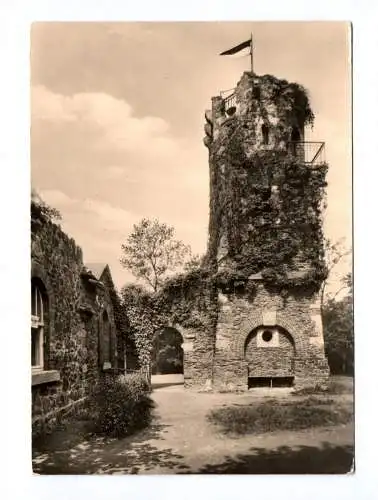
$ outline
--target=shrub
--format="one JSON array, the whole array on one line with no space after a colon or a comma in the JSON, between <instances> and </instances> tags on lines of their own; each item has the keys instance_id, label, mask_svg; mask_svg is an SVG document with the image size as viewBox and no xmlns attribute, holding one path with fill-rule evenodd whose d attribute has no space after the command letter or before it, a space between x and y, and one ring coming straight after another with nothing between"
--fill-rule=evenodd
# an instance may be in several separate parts
<instances>
[{"instance_id":1,"label":"shrub","mask_svg":"<svg viewBox=\"0 0 378 500\"><path fill-rule=\"evenodd\" d=\"M146 380L139 374L133 374L129 375L125 375L115 378L106 376L94 389L90 397L89 406L93 416L93 431L98 434L104 434L114 437L124 437L148 426L151 421L154 404L150 396L150 387Z\"/></svg>"}]
</instances>

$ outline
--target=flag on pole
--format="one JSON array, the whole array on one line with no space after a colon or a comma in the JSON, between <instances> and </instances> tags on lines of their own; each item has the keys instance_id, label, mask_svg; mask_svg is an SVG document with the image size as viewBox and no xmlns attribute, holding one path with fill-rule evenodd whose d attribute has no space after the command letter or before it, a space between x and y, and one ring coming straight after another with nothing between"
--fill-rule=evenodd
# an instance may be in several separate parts
<instances>
[{"instance_id":1,"label":"flag on pole","mask_svg":"<svg viewBox=\"0 0 378 500\"><path fill-rule=\"evenodd\" d=\"M250 39L232 48L221 53L220 55L233 55L242 51L243 51L246 55L251 53L251 50L252 40ZM250 50L245 50L248 49Z\"/></svg>"},{"instance_id":2,"label":"flag on pole","mask_svg":"<svg viewBox=\"0 0 378 500\"><path fill-rule=\"evenodd\" d=\"M253 63L253 50L252 33L250 39L243 42L236 46L221 53L220 55L231 55L238 54L243 51L243 55L250 55L250 59L251 73L254 74Z\"/></svg>"}]
</instances>

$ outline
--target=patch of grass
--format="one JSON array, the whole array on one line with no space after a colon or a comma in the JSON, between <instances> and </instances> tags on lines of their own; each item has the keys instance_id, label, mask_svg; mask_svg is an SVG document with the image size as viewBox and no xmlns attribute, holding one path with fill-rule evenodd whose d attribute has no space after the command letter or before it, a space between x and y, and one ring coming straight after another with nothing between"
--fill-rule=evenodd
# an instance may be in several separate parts
<instances>
[{"instance_id":1,"label":"patch of grass","mask_svg":"<svg viewBox=\"0 0 378 500\"><path fill-rule=\"evenodd\" d=\"M212 410L208 415L208 420L212 423L218 426L221 431L226 434L242 435L247 434L257 434L283 430L299 430L322 426L328 426L348 423L352 417L352 411L344 406L340 405L335 405L332 399L326 399L311 397L300 401L286 401L272 400L255 405L223 407Z\"/></svg>"},{"instance_id":2,"label":"patch of grass","mask_svg":"<svg viewBox=\"0 0 378 500\"><path fill-rule=\"evenodd\" d=\"M334 403L334 399L321 395L315 396L317 395L310 395L300 401L300 405L301 405L305 407L311 406L309 407L320 406L330 406Z\"/></svg>"},{"instance_id":3,"label":"patch of grass","mask_svg":"<svg viewBox=\"0 0 378 500\"><path fill-rule=\"evenodd\" d=\"M354 390L354 378L352 377L340 376L336 376L331 378L327 392L330 394L338 395L339 394L353 394Z\"/></svg>"},{"instance_id":4,"label":"patch of grass","mask_svg":"<svg viewBox=\"0 0 378 500\"><path fill-rule=\"evenodd\" d=\"M320 385L316 385L313 387L298 389L294 390L291 394L295 396L304 396L318 394L325 394L329 393L329 388L325 386Z\"/></svg>"},{"instance_id":5,"label":"patch of grass","mask_svg":"<svg viewBox=\"0 0 378 500\"><path fill-rule=\"evenodd\" d=\"M321 385L317 385L311 388L305 388L293 391L292 395L296 396L301 395L327 394L336 395L353 394L354 386L354 381L353 377L343 376L332 376L329 381L328 385L325 386Z\"/></svg>"}]
</instances>

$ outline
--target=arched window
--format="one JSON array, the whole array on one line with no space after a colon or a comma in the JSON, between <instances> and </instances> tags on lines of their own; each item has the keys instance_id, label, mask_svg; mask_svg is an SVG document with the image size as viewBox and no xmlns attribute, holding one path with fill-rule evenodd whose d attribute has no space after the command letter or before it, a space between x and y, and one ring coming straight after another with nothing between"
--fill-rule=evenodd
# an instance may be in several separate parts
<instances>
[{"instance_id":1,"label":"arched window","mask_svg":"<svg viewBox=\"0 0 378 500\"><path fill-rule=\"evenodd\" d=\"M111 361L111 334L109 317L107 311L104 311L103 314L103 322L102 320L103 326L103 363L110 363Z\"/></svg>"},{"instance_id":2,"label":"arched window","mask_svg":"<svg viewBox=\"0 0 378 500\"><path fill-rule=\"evenodd\" d=\"M269 127L265 124L263 124L262 127L262 142L264 145L268 145L269 143Z\"/></svg>"},{"instance_id":3,"label":"arched window","mask_svg":"<svg viewBox=\"0 0 378 500\"><path fill-rule=\"evenodd\" d=\"M44 369L44 327L47 311L46 302L44 299L44 292L41 284L36 280L32 280L31 285L31 359L32 369L36 371Z\"/></svg>"}]
</instances>

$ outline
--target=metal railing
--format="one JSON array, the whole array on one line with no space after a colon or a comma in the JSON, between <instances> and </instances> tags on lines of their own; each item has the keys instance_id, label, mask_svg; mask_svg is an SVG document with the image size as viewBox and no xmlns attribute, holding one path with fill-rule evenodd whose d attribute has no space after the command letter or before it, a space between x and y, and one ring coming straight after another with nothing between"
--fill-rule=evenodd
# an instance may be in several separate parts
<instances>
[{"instance_id":1,"label":"metal railing","mask_svg":"<svg viewBox=\"0 0 378 500\"><path fill-rule=\"evenodd\" d=\"M228 96L229 97L224 98L224 103L225 111L226 113L232 111L234 112L236 108L236 97L235 93L233 93Z\"/></svg>"},{"instance_id":2,"label":"metal railing","mask_svg":"<svg viewBox=\"0 0 378 500\"><path fill-rule=\"evenodd\" d=\"M293 141L288 143L288 150L289 154L297 158L302 161L306 164L313 165L318 165L325 162L325 142L303 141Z\"/></svg>"}]
</instances>

